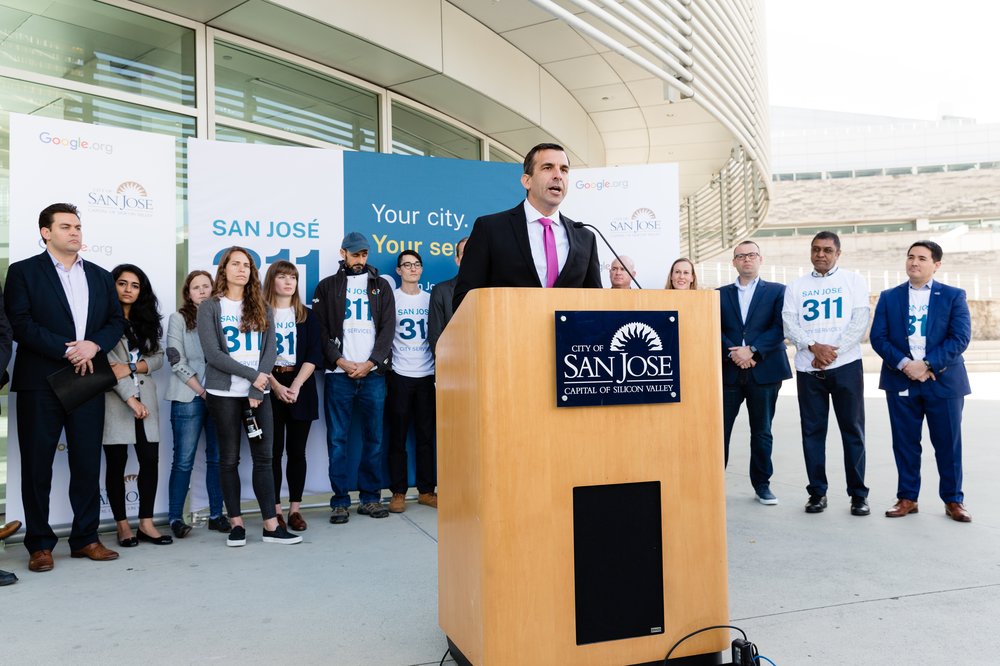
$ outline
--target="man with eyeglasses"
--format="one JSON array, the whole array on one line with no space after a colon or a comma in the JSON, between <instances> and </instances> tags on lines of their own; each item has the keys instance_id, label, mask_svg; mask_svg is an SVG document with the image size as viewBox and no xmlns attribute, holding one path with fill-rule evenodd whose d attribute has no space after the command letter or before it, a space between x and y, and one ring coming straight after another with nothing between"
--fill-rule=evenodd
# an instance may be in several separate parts
<instances>
[{"instance_id":1,"label":"man with eyeglasses","mask_svg":"<svg viewBox=\"0 0 1000 666\"><path fill-rule=\"evenodd\" d=\"M933 277L941 265L943 250L936 242L922 240L911 244L906 261L907 282L882 292L876 308L870 336L872 347L883 360L879 387L886 392L892 437L892 446L898 474L897 503L884 514L894 519L918 512L917 501L920 489L921 435L925 417L939 472L939 495L945 505L945 515L958 522L971 522L971 516L964 506L962 487L962 449L961 426L964 397L972 392L962 354L971 340L971 317L964 290L936 281Z\"/></svg>"},{"instance_id":2,"label":"man with eyeglasses","mask_svg":"<svg viewBox=\"0 0 1000 666\"><path fill-rule=\"evenodd\" d=\"M756 241L745 240L735 247L732 263L738 274L734 283L720 287L721 328L722 332L724 443L725 461L727 466L731 435L741 404L746 401L751 434L749 476L758 501L765 505L775 505L779 502L769 486L773 469L771 457L773 439L771 428L779 390L783 381L792 377L786 353L782 320L785 285L763 281L759 275L763 259Z\"/></svg>"},{"instance_id":3,"label":"man with eyeglasses","mask_svg":"<svg viewBox=\"0 0 1000 666\"><path fill-rule=\"evenodd\" d=\"M385 398L385 375L391 367L393 337L395 329L395 306L393 289L375 267L367 264L370 246L364 235L351 231L343 239L340 253L342 258L337 272L319 282L314 293L313 309L321 324L325 371L324 396L331 489L331 524L343 524L349 521L350 479L356 472L359 495L358 514L376 518L386 518L389 511L381 504L383 415ZM350 469L348 463L348 437L355 411L361 419L362 449L360 460Z\"/></svg>"},{"instance_id":4,"label":"man with eyeglasses","mask_svg":"<svg viewBox=\"0 0 1000 666\"><path fill-rule=\"evenodd\" d=\"M832 402L841 434L848 494L851 499L851 515L869 516L868 489L864 484L865 468L865 419L863 389L863 374L860 344L868 325L870 309L868 284L860 275L836 266L842 250L838 234L822 230L812 239L810 255L814 271L794 281L786 290L782 314L785 335L797 350L795 357L796 379L809 498L805 506L806 513L819 513L827 509L826 442L830 403Z\"/></svg>"},{"instance_id":5,"label":"man with eyeglasses","mask_svg":"<svg viewBox=\"0 0 1000 666\"><path fill-rule=\"evenodd\" d=\"M636 274L634 261L628 255L620 255L619 258L614 259L611 264L609 270L609 276L612 289L623 289L627 290L631 289L633 278Z\"/></svg>"},{"instance_id":6,"label":"man with eyeglasses","mask_svg":"<svg viewBox=\"0 0 1000 666\"><path fill-rule=\"evenodd\" d=\"M416 484L419 504L437 508L435 448L436 415L434 361L428 339L428 325L430 294L419 287L423 270L421 257L416 251L406 250L398 255L396 271L401 280L401 286L395 290L396 322L393 344L393 366L388 378L388 392L387 407L390 433L388 457L391 497L388 510L393 513L405 512L405 495L408 488L408 461L406 442L410 424L414 424Z\"/></svg>"}]
</instances>

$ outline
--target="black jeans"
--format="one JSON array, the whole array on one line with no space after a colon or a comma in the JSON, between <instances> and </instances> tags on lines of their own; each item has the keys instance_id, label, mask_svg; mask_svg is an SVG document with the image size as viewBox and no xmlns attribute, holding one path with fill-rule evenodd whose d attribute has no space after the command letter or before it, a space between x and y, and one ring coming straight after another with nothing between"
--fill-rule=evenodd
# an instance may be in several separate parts
<instances>
[{"instance_id":1,"label":"black jeans","mask_svg":"<svg viewBox=\"0 0 1000 666\"><path fill-rule=\"evenodd\" d=\"M848 495L852 497L867 497L869 490L864 484L866 463L865 440L865 421L862 360L858 360L832 370L796 373L804 456L808 480L807 492L811 495L826 496L828 489L826 470L826 442L830 403L832 402L841 436Z\"/></svg>"},{"instance_id":2,"label":"black jeans","mask_svg":"<svg viewBox=\"0 0 1000 666\"><path fill-rule=\"evenodd\" d=\"M771 428L781 382L764 384L758 384L748 377L747 382L723 386L724 443L725 463L728 464L729 450L732 431L742 403L746 401L750 428L750 454L749 474L751 483L755 490L759 490L764 486L768 486L773 472L772 459L773 438Z\"/></svg>"},{"instance_id":3,"label":"black jeans","mask_svg":"<svg viewBox=\"0 0 1000 666\"><path fill-rule=\"evenodd\" d=\"M241 485L238 468L241 444L244 434L243 412L249 407L248 398L225 397L208 394L207 399L209 411L215 423L219 445L221 482L225 506L230 517L241 517ZM249 442L252 461L252 484L264 521L275 517L275 493L272 471L272 452L273 420L270 400L266 397L254 411L258 424L263 433L262 437L255 438Z\"/></svg>"},{"instance_id":4,"label":"black jeans","mask_svg":"<svg viewBox=\"0 0 1000 666\"><path fill-rule=\"evenodd\" d=\"M406 440L411 420L415 429L416 486L419 493L433 493L436 485L435 432L436 417L435 384L434 375L418 378L412 378L391 372L388 376L388 387L386 405L390 430L388 457L390 477L390 489L392 493L405 493L408 487L408 460L406 448Z\"/></svg>"},{"instance_id":5,"label":"black jeans","mask_svg":"<svg viewBox=\"0 0 1000 666\"><path fill-rule=\"evenodd\" d=\"M158 484L158 442L149 442L145 434L143 420L135 419L136 441L134 447L139 465L139 472L136 480L139 503L138 517L142 519L153 518L155 498ZM127 444L104 445L106 467L105 482L108 499L115 521L121 521L127 518L126 508L125 471L128 455Z\"/></svg>"},{"instance_id":6,"label":"black jeans","mask_svg":"<svg viewBox=\"0 0 1000 666\"><path fill-rule=\"evenodd\" d=\"M293 420L290 404L280 401L272 391L270 395L274 423L273 446L273 478L276 498L280 498L282 483L282 459L287 447L287 459L285 471L287 475L289 496L289 502L301 502L304 489L307 470L306 447L312 421ZM293 371L288 373L277 373L273 376L285 386L290 385L296 375Z\"/></svg>"}]
</instances>

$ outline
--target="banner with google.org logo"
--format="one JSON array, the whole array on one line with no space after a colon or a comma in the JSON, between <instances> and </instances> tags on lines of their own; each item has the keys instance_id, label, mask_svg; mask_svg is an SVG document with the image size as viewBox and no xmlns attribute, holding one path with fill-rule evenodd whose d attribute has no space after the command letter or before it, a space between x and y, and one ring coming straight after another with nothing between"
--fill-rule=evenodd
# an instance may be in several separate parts
<instances>
[{"instance_id":1,"label":"banner with google.org logo","mask_svg":"<svg viewBox=\"0 0 1000 666\"><path fill-rule=\"evenodd\" d=\"M175 140L171 136L29 115L10 114L10 262L14 262L41 253L45 248L37 223L40 211L52 203L62 202L76 205L80 212L83 240L79 256L110 271L121 263L133 263L147 273L165 319L175 308L176 280L176 211ZM8 515L22 516L19 446L17 442L16 393L11 393L9 409L7 487ZM53 467L50 519L53 526L67 525L73 520L65 490L69 479L65 437L61 438ZM132 516L138 507L135 479L138 468L134 456L130 456L125 476L127 510ZM160 441L170 442L169 405L163 401L159 411ZM158 514L167 510L167 484L160 482L154 510ZM163 396L170 374L166 366L153 376ZM165 479L169 473L171 456L160 455L160 479ZM113 518L102 483L102 519Z\"/></svg>"}]
</instances>

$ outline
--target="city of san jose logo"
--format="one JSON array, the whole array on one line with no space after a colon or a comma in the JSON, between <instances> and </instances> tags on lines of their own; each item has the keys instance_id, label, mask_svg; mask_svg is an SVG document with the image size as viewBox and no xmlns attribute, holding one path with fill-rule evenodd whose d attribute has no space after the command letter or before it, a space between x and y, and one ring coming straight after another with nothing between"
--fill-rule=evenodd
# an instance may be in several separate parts
<instances>
[{"instance_id":1,"label":"city of san jose logo","mask_svg":"<svg viewBox=\"0 0 1000 666\"><path fill-rule=\"evenodd\" d=\"M680 402L678 334L678 316L676 311L557 311L556 316L556 406L575 406Z\"/></svg>"},{"instance_id":2,"label":"city of san jose logo","mask_svg":"<svg viewBox=\"0 0 1000 666\"><path fill-rule=\"evenodd\" d=\"M660 224L653 210L647 207L641 207L634 210L630 215L614 217L609 220L608 227L610 233L619 236L650 235L659 233L661 229Z\"/></svg>"},{"instance_id":3,"label":"city of san jose logo","mask_svg":"<svg viewBox=\"0 0 1000 666\"><path fill-rule=\"evenodd\" d=\"M113 187L98 187L88 192L88 203L90 207L107 212L112 212L149 214L153 211L154 202L143 185L139 182L132 180L126 180Z\"/></svg>"}]
</instances>

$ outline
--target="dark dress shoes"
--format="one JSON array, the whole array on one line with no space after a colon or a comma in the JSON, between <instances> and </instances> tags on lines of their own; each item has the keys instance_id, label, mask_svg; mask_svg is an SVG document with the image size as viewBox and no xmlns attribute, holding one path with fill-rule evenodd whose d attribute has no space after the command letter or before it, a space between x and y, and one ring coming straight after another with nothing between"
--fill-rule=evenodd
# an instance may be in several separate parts
<instances>
[{"instance_id":1,"label":"dark dress shoes","mask_svg":"<svg viewBox=\"0 0 1000 666\"><path fill-rule=\"evenodd\" d=\"M810 513L821 513L828 507L828 501L825 495L821 496L811 495L805 506L805 512Z\"/></svg>"},{"instance_id":2,"label":"dark dress shoes","mask_svg":"<svg viewBox=\"0 0 1000 666\"><path fill-rule=\"evenodd\" d=\"M145 533L139 528L137 532L139 541L150 543L157 545L168 545L173 543L173 538L168 535L162 535L158 537L153 537Z\"/></svg>"},{"instance_id":3,"label":"dark dress shoes","mask_svg":"<svg viewBox=\"0 0 1000 666\"><path fill-rule=\"evenodd\" d=\"M4 586L13 584L17 582L17 576L13 573L1 570L0 571L0 586Z\"/></svg>"},{"instance_id":4,"label":"dark dress shoes","mask_svg":"<svg viewBox=\"0 0 1000 666\"><path fill-rule=\"evenodd\" d=\"M918 504L914 501L906 499L899 499L893 507L885 512L885 516L893 518L899 517L903 517L911 513L918 513Z\"/></svg>"},{"instance_id":5,"label":"dark dress shoes","mask_svg":"<svg viewBox=\"0 0 1000 666\"><path fill-rule=\"evenodd\" d=\"M119 546L123 548L129 548L138 546L138 539L134 536L131 537L118 539Z\"/></svg>"},{"instance_id":6,"label":"dark dress shoes","mask_svg":"<svg viewBox=\"0 0 1000 666\"><path fill-rule=\"evenodd\" d=\"M33 572L44 572L52 570L54 566L51 550L39 550L31 553L28 566L29 570Z\"/></svg>"},{"instance_id":7,"label":"dark dress shoes","mask_svg":"<svg viewBox=\"0 0 1000 666\"><path fill-rule=\"evenodd\" d=\"M71 551L71 558L86 558L96 561L112 561L119 557L118 553L105 547L100 541L96 541L85 546L77 550Z\"/></svg>"},{"instance_id":8,"label":"dark dress shoes","mask_svg":"<svg viewBox=\"0 0 1000 666\"><path fill-rule=\"evenodd\" d=\"M970 513L965 508L963 504L959 502L949 502L945 504L945 512L948 517L958 522L971 522L972 520Z\"/></svg>"},{"instance_id":9,"label":"dark dress shoes","mask_svg":"<svg viewBox=\"0 0 1000 666\"><path fill-rule=\"evenodd\" d=\"M13 535L21 528L22 524L20 521L14 520L0 527L0 541L1 541Z\"/></svg>"}]
</instances>

